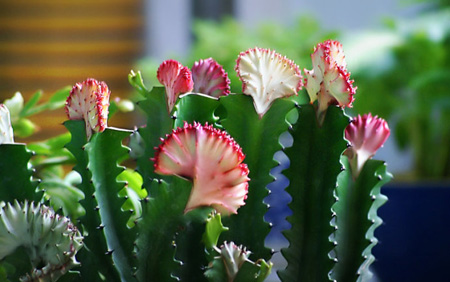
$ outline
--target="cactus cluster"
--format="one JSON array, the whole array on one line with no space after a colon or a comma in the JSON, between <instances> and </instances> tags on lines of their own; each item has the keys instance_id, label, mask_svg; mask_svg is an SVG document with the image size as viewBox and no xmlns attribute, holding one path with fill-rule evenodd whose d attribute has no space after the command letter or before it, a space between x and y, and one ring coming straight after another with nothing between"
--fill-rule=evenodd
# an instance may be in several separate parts
<instances>
[{"instance_id":1,"label":"cactus cluster","mask_svg":"<svg viewBox=\"0 0 450 282\"><path fill-rule=\"evenodd\" d=\"M139 72L130 72L129 82L143 97L137 104L146 116L147 124L135 130L112 128L107 125L111 93L106 83L91 79L76 84L66 95L65 109L69 120L63 123L69 133L49 140L28 145L14 143L9 113L5 105L0 106L0 276L7 281L54 281L61 277L74 281L210 281L218 282L263 281L271 274L273 251L264 244L273 224L264 219L270 207L264 201L270 192L267 187L275 180L270 171L279 164L273 159L276 153L283 151L289 160L289 166L283 173L290 182L286 190L292 199L288 206L292 213L287 219L291 226L281 234L290 242L281 252L288 265L276 273L282 281L367 281L371 275L369 267L374 260L371 250L377 243L373 230L382 223L376 211L386 200L379 190L391 177L383 162L370 159L390 134L386 122L369 114L352 119L344 113L344 108L351 106L356 90L347 70L342 46L338 41L329 40L317 45L312 55L312 70L304 70L305 80L294 62L272 50L255 47L239 54L235 70L242 83L243 95L230 93L228 73L212 58L197 61L191 69L174 60L163 61L156 75L163 86L147 89ZM279 142L282 135L292 137L292 145ZM73 172L65 174L63 165L72 167ZM37 100L23 108L36 107Z\"/></svg>"}]
</instances>

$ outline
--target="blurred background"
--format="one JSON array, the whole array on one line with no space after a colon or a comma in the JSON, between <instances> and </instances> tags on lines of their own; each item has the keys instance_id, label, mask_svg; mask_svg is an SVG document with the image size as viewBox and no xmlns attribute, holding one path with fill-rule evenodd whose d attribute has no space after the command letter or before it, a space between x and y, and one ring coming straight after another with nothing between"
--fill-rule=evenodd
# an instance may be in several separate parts
<instances>
[{"instance_id":1,"label":"blurred background","mask_svg":"<svg viewBox=\"0 0 450 282\"><path fill-rule=\"evenodd\" d=\"M353 108L347 112L351 115L371 112L388 120L392 135L376 157L387 161L389 170L394 173L397 186L425 183L445 192L431 196L419 193L415 196L419 203L414 204L405 200L409 193L399 196L396 204L397 195L391 194L391 201L384 210L386 213L405 214L417 220L407 223L400 218L389 226L428 224L424 227L417 227L420 234L416 241L436 242L434 246L427 246L419 265L426 261L435 266L423 270L430 275L438 267L450 263L447 254L450 249L448 242L433 236L450 232L445 220L450 214L447 206L450 201L450 95L449 91L450 73L450 0L395 0L364 1L354 0L330 1L281 0L78 0L53 1L0 0L0 102L10 98L19 90L26 102L37 90L42 90L44 101L61 88L92 77L107 82L114 97L137 99L128 83L127 75L131 69L141 71L148 86L157 84L156 69L163 60L172 58L191 68L195 60L213 57L224 66L232 82L232 92L241 92L241 85L233 69L238 53L254 46L273 49L295 61L302 68L311 69L310 55L315 45L327 39L335 39L343 43L349 70L358 88ZM22 140L32 141L50 137L65 131L61 124L66 118L62 108L30 117L31 124L15 124L24 127ZM109 125L131 128L140 122L139 114L118 113ZM391 250L391 260L396 262L407 255L406 249L396 253ZM418 210L431 210L431 216L420 219L411 214ZM396 280L392 276L379 276L381 281L444 281L440 280ZM381 236L380 250L390 240ZM280 223L273 228L278 231L287 227ZM403 207L400 213L389 207ZM431 256L441 264L429 262ZM407 263L406 269L415 266ZM396 187L403 194L405 189ZM378 264L384 263L381 257Z\"/></svg>"}]
</instances>

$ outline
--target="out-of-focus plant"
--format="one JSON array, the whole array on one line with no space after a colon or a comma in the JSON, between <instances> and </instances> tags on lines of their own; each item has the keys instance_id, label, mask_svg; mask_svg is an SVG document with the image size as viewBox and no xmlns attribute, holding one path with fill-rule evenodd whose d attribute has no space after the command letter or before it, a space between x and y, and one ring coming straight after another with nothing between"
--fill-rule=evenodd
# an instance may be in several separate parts
<instances>
[{"instance_id":1,"label":"out-of-focus plant","mask_svg":"<svg viewBox=\"0 0 450 282\"><path fill-rule=\"evenodd\" d=\"M225 18L220 22L200 20L195 21L193 25L194 41L189 54L187 58L180 58L175 54L172 58L186 61L188 67L192 67L195 61L211 57L220 64L221 64L226 71L231 73L235 66L236 60L236 54L244 50L258 46L264 48L272 48L294 61L300 65L307 65L310 61L311 47L317 43L330 38L336 38L338 34L337 31L327 31L321 28L318 21L308 16L301 16L292 26L286 27L276 23L267 23L263 24L254 30L249 30L244 27L236 20L232 18ZM142 71L144 78L149 86L158 85L156 78L156 73L159 63L150 58L145 58L137 64ZM239 93L242 89L241 82L235 79L231 79L231 93Z\"/></svg>"},{"instance_id":2,"label":"out-of-focus plant","mask_svg":"<svg viewBox=\"0 0 450 282\"><path fill-rule=\"evenodd\" d=\"M450 27L448 19L450 15L450 9L442 9L422 15L415 20L405 21L389 21L390 29L384 32L382 37L378 34L357 36L349 42L350 49L358 50L363 45L369 46L378 53L371 58L366 56L364 66L358 62L352 61L355 70L353 74L358 83L358 98L354 104L354 110L359 113L364 113L369 109L373 113L393 121L394 125L394 136L400 149L411 148L414 156L414 178L427 179L450 178L450 88L448 84L450 80ZM374 69L375 64L380 68Z\"/></svg>"}]
</instances>

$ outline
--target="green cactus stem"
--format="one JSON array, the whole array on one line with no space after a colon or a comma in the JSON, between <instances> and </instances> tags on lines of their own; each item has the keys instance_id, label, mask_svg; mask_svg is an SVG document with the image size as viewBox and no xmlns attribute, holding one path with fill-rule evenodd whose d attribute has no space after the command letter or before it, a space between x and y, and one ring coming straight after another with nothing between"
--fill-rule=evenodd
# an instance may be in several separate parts
<instances>
[{"instance_id":1,"label":"green cactus stem","mask_svg":"<svg viewBox=\"0 0 450 282\"><path fill-rule=\"evenodd\" d=\"M0 144L0 156L4 161L0 161L0 201L8 202L12 202L15 200L22 202L26 200L33 201L39 201L42 197L42 192L35 191L38 185L38 182L32 180L32 171L30 168L30 158L34 154L27 149L25 144L13 143L15 144Z\"/></svg>"},{"instance_id":2,"label":"green cactus stem","mask_svg":"<svg viewBox=\"0 0 450 282\"><path fill-rule=\"evenodd\" d=\"M209 96L205 95L193 94L188 94L180 97L179 101L176 106L176 118L174 128L183 127L184 122L190 123L197 122L203 124L207 123L216 127L218 127L217 124L219 117L214 115L215 111L220 105L219 99Z\"/></svg>"},{"instance_id":3,"label":"green cactus stem","mask_svg":"<svg viewBox=\"0 0 450 282\"><path fill-rule=\"evenodd\" d=\"M88 165L88 155L84 148L87 141L85 126L84 121L81 120L77 121L67 121L63 124L68 129L72 136L71 141L65 146L74 156L77 162L73 170L80 174L82 181L77 187L84 193L84 198L79 202L85 208L85 215L79 218L79 225L81 230L83 230L85 247L79 253L77 257L82 263L80 270L82 280L97 281L103 281L102 277L109 281L120 281L119 274L113 265L112 256L108 254L108 249L103 230L101 230L102 222L99 212L99 207L95 197L95 188L91 180L92 179L91 172L87 169Z\"/></svg>"},{"instance_id":4,"label":"green cactus stem","mask_svg":"<svg viewBox=\"0 0 450 282\"><path fill-rule=\"evenodd\" d=\"M329 107L323 125L319 126L313 105L309 104L300 106L298 122L293 126L291 133L293 137L293 146L284 150L290 161L290 166L284 173L291 183L285 190L291 195L292 200L289 206L293 214L287 218L293 227L283 232L289 243L289 247L282 249L282 253L288 264L286 269L278 272L282 281L300 281L304 282L317 281L327 281L329 273L333 266L333 262L328 255L333 246L329 238L334 231L330 223L332 216L331 208L335 202L334 191L337 184L337 177L341 170L340 156L346 147L346 143L343 137L345 127L349 124L349 119L339 107Z\"/></svg>"},{"instance_id":5,"label":"green cactus stem","mask_svg":"<svg viewBox=\"0 0 450 282\"><path fill-rule=\"evenodd\" d=\"M58 215L50 208L40 204L30 203L26 200L23 204L15 200L13 204L2 202L2 207L0 211L0 260L3 260L10 255L15 253L18 248L22 247L29 259L32 269L27 273L18 273L8 278L17 281L20 276L20 281L55 281L61 276L74 267L79 265L74 256L82 246L82 237L80 233L68 218ZM23 255L20 259L21 264L25 264Z\"/></svg>"},{"instance_id":6,"label":"green cactus stem","mask_svg":"<svg viewBox=\"0 0 450 282\"><path fill-rule=\"evenodd\" d=\"M142 217L136 221L136 225L139 230L138 236L136 240L138 266L136 275L139 281L176 281L175 272L179 271L181 263L175 259L176 244L175 246L176 233L181 230L185 207L189 197L191 183L178 177L173 177L170 187L165 181L154 179L147 188L149 196L142 204Z\"/></svg>"},{"instance_id":7,"label":"green cactus stem","mask_svg":"<svg viewBox=\"0 0 450 282\"><path fill-rule=\"evenodd\" d=\"M152 163L148 160L154 157L154 148L160 144L160 138L164 138L166 134L169 134L173 128L174 121L172 117L167 113L166 96L164 87L154 87L150 92L144 84L140 73L134 73L133 70L129 76L129 82L145 99L137 103L139 107L143 110L147 118L146 125L138 130L139 137L142 142L139 149L131 147L132 151L140 150L143 152L136 156L137 168L138 172L142 175L144 183L144 187L150 187L152 179L156 177L160 178L162 177L154 173Z\"/></svg>"},{"instance_id":8,"label":"green cactus stem","mask_svg":"<svg viewBox=\"0 0 450 282\"><path fill-rule=\"evenodd\" d=\"M126 168L118 166L118 161L122 159L127 155L129 150L122 145L122 140L130 135L133 131L119 129L107 128L104 132L100 132L93 135L90 142L86 144L85 149L88 155L89 162L87 167L91 171L92 179L91 179L95 189L94 195L99 207L98 211L102 222L100 226L103 230L108 248L108 252L112 252L112 257L115 267L119 270L121 281L135 281L132 268L134 263L133 253L136 230L128 228L127 223L132 213L121 209L127 199L118 195L124 187L126 183L117 181L117 176Z\"/></svg>"},{"instance_id":9,"label":"green cactus stem","mask_svg":"<svg viewBox=\"0 0 450 282\"><path fill-rule=\"evenodd\" d=\"M270 174L270 170L278 164L273 158L276 152L282 149L279 139L280 135L288 130L289 124L286 120L286 114L295 106L294 102L288 99L276 99L270 108L261 118L255 111L252 98L246 95L231 95L219 98L226 111L226 117L220 120L224 128L236 141L241 147L246 157L245 161L250 171L249 178L250 178L248 196L243 207L239 209L237 215L232 215L229 219L224 219L225 225L231 229L223 236L229 241L234 241L247 247L251 250L256 258L270 259L271 251L265 247L264 241L270 230L270 224L263 219L269 207L263 201L270 191L265 187L275 179Z\"/></svg>"},{"instance_id":10,"label":"green cactus stem","mask_svg":"<svg viewBox=\"0 0 450 282\"><path fill-rule=\"evenodd\" d=\"M335 250L337 262L332 271L331 278L336 281L368 281L372 275L368 268L374 260L371 250L377 244L377 240L374 234L374 230L383 222L377 215L378 208L386 202L387 198L381 194L380 188L385 184L391 180L392 176L386 170L386 166L384 162L375 160L368 160L363 167L361 172L356 179L353 178L348 160L346 156L342 156L342 162L346 169L338 176L338 186L336 189L336 195L338 200L333 207L336 217L335 225L336 227L335 238L336 246Z\"/></svg>"}]
</instances>

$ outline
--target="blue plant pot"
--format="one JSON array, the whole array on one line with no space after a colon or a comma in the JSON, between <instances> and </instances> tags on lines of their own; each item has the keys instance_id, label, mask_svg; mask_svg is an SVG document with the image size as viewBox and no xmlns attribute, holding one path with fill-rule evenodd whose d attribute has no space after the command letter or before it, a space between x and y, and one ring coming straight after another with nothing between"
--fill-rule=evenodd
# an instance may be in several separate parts
<instances>
[{"instance_id":1,"label":"blue plant pot","mask_svg":"<svg viewBox=\"0 0 450 282\"><path fill-rule=\"evenodd\" d=\"M392 184L382 188L382 193L388 197L389 201L379 209L378 213L385 223L374 232L379 240L378 244L373 250L376 260L372 267L380 282L391 282L406 281L410 282L441 281L450 281L450 237L450 183L443 184Z\"/></svg>"}]
</instances>

